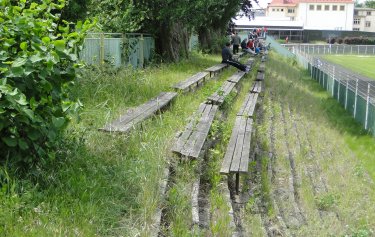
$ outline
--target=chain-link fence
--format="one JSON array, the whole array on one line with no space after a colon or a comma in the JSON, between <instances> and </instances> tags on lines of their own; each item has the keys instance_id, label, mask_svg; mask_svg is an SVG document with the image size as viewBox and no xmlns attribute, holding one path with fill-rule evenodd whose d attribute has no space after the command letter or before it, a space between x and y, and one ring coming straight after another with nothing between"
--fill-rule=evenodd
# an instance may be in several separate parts
<instances>
[{"instance_id":1,"label":"chain-link fence","mask_svg":"<svg viewBox=\"0 0 375 237\"><path fill-rule=\"evenodd\" d=\"M116 67L120 67L122 65L126 65L130 64L134 67L143 67L146 61L150 61L155 47L154 39L150 35L144 34L132 34L110 33L91 33L85 38L82 52L80 54L80 59L91 65L98 65L106 62Z\"/></svg>"},{"instance_id":2,"label":"chain-link fence","mask_svg":"<svg viewBox=\"0 0 375 237\"><path fill-rule=\"evenodd\" d=\"M338 65L326 61L315 55L310 54L303 47L296 47L288 49L285 48L281 49L282 46L275 41L271 40L272 44L272 48L282 55L289 57L295 57L299 64L309 71L312 78L315 80L335 98L348 112L352 114L356 121L360 122L363 126L366 129L375 135L375 80L370 78L365 77L350 71ZM288 54L285 50L289 52Z\"/></svg>"}]
</instances>

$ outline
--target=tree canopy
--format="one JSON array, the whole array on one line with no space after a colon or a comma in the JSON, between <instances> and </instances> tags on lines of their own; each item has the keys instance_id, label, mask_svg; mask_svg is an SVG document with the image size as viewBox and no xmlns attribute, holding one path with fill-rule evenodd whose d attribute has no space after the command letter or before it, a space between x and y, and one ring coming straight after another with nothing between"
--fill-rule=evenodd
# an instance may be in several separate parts
<instances>
[{"instance_id":1,"label":"tree canopy","mask_svg":"<svg viewBox=\"0 0 375 237\"><path fill-rule=\"evenodd\" d=\"M88 9L93 15L97 16L103 30L113 32L140 32L153 34L156 39L156 51L166 59L177 61L182 56L188 56L188 40L191 33L195 32L199 34L199 38L202 48L208 50L212 50L215 39L224 35L229 22L241 8L245 14L249 14L252 7L251 1L247 0L155 0L151 1L147 0L92 0Z\"/></svg>"}]
</instances>

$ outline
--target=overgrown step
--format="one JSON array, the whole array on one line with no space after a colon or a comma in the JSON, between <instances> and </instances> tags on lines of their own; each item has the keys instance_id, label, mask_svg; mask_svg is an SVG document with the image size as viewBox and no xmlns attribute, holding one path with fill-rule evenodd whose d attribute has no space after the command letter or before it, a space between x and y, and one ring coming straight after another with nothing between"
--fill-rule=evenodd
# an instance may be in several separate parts
<instances>
[{"instance_id":1,"label":"overgrown step","mask_svg":"<svg viewBox=\"0 0 375 237\"><path fill-rule=\"evenodd\" d=\"M171 87L177 90L180 90L185 92L197 87L201 84L206 80L210 73L208 72L200 72L190 77L185 80L174 85Z\"/></svg>"},{"instance_id":2,"label":"overgrown step","mask_svg":"<svg viewBox=\"0 0 375 237\"><path fill-rule=\"evenodd\" d=\"M216 105L202 103L197 111L191 119L184 132L178 137L172 150L175 153L183 157L194 159L198 158L205 142L208 134L216 113L219 107Z\"/></svg>"},{"instance_id":3,"label":"overgrown step","mask_svg":"<svg viewBox=\"0 0 375 237\"><path fill-rule=\"evenodd\" d=\"M137 124L152 116L158 111L159 111L170 103L178 94L174 92L161 92L158 96L143 104L135 108L130 109L126 111L126 113L116 120L108 124L103 128L99 129L100 130L108 132L126 132L133 128Z\"/></svg>"},{"instance_id":4,"label":"overgrown step","mask_svg":"<svg viewBox=\"0 0 375 237\"><path fill-rule=\"evenodd\" d=\"M229 81L225 81L220 89L217 91L207 99L209 103L217 105L221 105L224 101L225 98L230 94L237 84Z\"/></svg>"}]
</instances>

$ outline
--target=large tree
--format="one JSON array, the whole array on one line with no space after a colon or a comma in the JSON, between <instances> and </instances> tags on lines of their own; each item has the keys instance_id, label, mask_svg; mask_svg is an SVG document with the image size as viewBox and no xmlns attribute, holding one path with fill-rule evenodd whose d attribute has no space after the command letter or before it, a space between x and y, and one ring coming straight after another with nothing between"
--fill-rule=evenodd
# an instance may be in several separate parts
<instances>
[{"instance_id":1,"label":"large tree","mask_svg":"<svg viewBox=\"0 0 375 237\"><path fill-rule=\"evenodd\" d=\"M168 60L178 61L182 57L188 56L188 49L189 37L193 31L198 32L201 47L205 48L209 48L218 37L222 37L231 18L242 8L251 6L250 0L144 0L92 0L91 11L97 15L104 30L115 32L145 32L153 34L156 39L156 52Z\"/></svg>"}]
</instances>

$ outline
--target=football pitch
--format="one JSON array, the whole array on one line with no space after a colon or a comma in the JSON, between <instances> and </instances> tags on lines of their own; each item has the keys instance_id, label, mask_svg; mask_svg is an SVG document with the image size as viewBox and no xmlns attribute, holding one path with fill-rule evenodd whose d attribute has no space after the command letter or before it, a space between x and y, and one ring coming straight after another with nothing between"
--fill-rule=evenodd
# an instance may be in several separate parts
<instances>
[{"instance_id":1,"label":"football pitch","mask_svg":"<svg viewBox=\"0 0 375 237\"><path fill-rule=\"evenodd\" d=\"M323 58L331 62L342 66L352 71L375 80L375 56L355 55L325 55Z\"/></svg>"}]
</instances>

